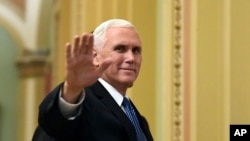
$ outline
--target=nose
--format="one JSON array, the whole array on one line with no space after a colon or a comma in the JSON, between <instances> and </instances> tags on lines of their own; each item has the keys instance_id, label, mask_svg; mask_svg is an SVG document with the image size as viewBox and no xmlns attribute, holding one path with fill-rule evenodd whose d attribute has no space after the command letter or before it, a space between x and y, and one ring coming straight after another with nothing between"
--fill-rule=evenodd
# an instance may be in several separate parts
<instances>
[{"instance_id":1,"label":"nose","mask_svg":"<svg viewBox=\"0 0 250 141\"><path fill-rule=\"evenodd\" d=\"M127 51L127 53L125 55L126 61L132 63L130 62L134 62L135 58L135 56L133 52L131 51Z\"/></svg>"}]
</instances>

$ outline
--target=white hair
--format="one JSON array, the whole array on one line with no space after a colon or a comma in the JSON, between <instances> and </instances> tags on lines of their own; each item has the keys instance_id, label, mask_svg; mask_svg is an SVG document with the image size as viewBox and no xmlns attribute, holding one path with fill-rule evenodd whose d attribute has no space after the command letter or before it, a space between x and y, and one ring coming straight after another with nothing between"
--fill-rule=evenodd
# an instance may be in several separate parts
<instances>
[{"instance_id":1,"label":"white hair","mask_svg":"<svg viewBox=\"0 0 250 141\"><path fill-rule=\"evenodd\" d=\"M126 20L122 19L112 19L105 21L98 26L96 28L93 33L94 37L94 47L98 50L99 50L103 47L105 39L106 33L109 28L116 27L128 27L135 28L135 26L133 24Z\"/></svg>"}]
</instances>

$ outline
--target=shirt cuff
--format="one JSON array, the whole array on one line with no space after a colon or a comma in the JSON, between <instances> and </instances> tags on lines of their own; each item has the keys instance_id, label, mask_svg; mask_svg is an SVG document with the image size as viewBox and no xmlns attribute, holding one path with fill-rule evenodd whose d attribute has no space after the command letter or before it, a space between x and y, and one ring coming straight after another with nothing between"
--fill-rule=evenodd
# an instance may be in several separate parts
<instances>
[{"instance_id":1,"label":"shirt cuff","mask_svg":"<svg viewBox=\"0 0 250 141\"><path fill-rule=\"evenodd\" d=\"M61 88L59 95L59 107L63 116L70 120L74 120L76 117L78 111L77 111L79 106L82 104L85 98L85 91L83 88L81 96L78 101L78 103L74 104L69 103L65 101L62 97L62 90Z\"/></svg>"}]
</instances>

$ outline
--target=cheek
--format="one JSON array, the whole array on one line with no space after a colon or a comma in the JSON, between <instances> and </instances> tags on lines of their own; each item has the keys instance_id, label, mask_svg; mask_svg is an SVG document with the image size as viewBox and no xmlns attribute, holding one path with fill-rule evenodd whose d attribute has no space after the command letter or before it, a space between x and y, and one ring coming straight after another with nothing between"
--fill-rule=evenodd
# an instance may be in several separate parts
<instances>
[{"instance_id":1,"label":"cheek","mask_svg":"<svg viewBox=\"0 0 250 141\"><path fill-rule=\"evenodd\" d=\"M117 62L117 60L111 64L110 67L111 71L113 72L117 72L118 71L120 66L121 66L121 63Z\"/></svg>"},{"instance_id":2,"label":"cheek","mask_svg":"<svg viewBox=\"0 0 250 141\"><path fill-rule=\"evenodd\" d=\"M118 64L117 60L113 59L113 61L108 67L106 70L106 72L110 73L111 75L117 72L119 67L119 62Z\"/></svg>"},{"instance_id":3,"label":"cheek","mask_svg":"<svg viewBox=\"0 0 250 141\"><path fill-rule=\"evenodd\" d=\"M113 63L111 64L118 67L121 66L124 61L122 57L112 57Z\"/></svg>"},{"instance_id":4,"label":"cheek","mask_svg":"<svg viewBox=\"0 0 250 141\"><path fill-rule=\"evenodd\" d=\"M139 57L136 61L136 65L140 68L142 61L141 57L140 59Z\"/></svg>"}]
</instances>

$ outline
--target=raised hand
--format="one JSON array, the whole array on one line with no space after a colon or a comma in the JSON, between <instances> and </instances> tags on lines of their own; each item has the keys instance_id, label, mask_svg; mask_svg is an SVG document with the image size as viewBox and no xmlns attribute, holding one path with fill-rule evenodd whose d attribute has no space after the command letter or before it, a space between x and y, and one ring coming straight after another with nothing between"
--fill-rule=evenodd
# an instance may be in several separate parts
<instances>
[{"instance_id":1,"label":"raised hand","mask_svg":"<svg viewBox=\"0 0 250 141\"><path fill-rule=\"evenodd\" d=\"M108 58L97 64L94 63L94 59L95 55L93 47L93 35L91 34L86 34L86 33L81 36L77 36L74 38L74 42L73 46L67 42L66 47L66 80L64 84L63 93L63 97L67 102L74 103L76 102L80 94L82 89L91 85L101 76L104 70L108 67L112 60Z\"/></svg>"}]
</instances>

